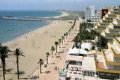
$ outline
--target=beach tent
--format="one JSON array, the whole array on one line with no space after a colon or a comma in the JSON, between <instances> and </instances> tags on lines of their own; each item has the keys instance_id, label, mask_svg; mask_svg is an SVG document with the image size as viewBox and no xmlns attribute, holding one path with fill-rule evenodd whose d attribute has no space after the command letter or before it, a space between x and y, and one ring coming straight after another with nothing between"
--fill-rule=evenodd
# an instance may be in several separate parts
<instances>
[{"instance_id":1,"label":"beach tent","mask_svg":"<svg viewBox=\"0 0 120 80\"><path fill-rule=\"evenodd\" d=\"M83 57L81 56L77 56L67 55L66 57L66 61L82 61L83 59Z\"/></svg>"},{"instance_id":2,"label":"beach tent","mask_svg":"<svg viewBox=\"0 0 120 80\"><path fill-rule=\"evenodd\" d=\"M69 55L85 55L89 53L84 49L81 49L73 48L74 49L69 49L68 54Z\"/></svg>"},{"instance_id":3,"label":"beach tent","mask_svg":"<svg viewBox=\"0 0 120 80\"><path fill-rule=\"evenodd\" d=\"M88 52L84 49L80 49L79 52L79 54L88 54Z\"/></svg>"},{"instance_id":4,"label":"beach tent","mask_svg":"<svg viewBox=\"0 0 120 80\"><path fill-rule=\"evenodd\" d=\"M68 54L70 55L74 54L72 55L75 55L79 54L79 49L77 49L76 47L72 49L69 49Z\"/></svg>"},{"instance_id":5,"label":"beach tent","mask_svg":"<svg viewBox=\"0 0 120 80\"><path fill-rule=\"evenodd\" d=\"M91 50L92 48L92 44L88 42L86 43L82 43L81 45L81 49L86 49Z\"/></svg>"}]
</instances>

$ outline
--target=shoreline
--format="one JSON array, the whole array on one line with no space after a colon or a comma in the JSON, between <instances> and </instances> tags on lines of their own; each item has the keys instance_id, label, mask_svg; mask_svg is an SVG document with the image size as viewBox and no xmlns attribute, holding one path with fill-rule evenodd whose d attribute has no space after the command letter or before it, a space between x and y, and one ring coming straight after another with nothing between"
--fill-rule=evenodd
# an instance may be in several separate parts
<instances>
[{"instance_id":1,"label":"shoreline","mask_svg":"<svg viewBox=\"0 0 120 80\"><path fill-rule=\"evenodd\" d=\"M20 38L27 36L29 34L30 34L38 29L44 29L42 28L47 27L54 21L49 21L47 25L41 26L40 27L30 31L23 34L19 36L18 36L15 38L6 42L1 43L4 45L7 45L11 43L13 43L14 40L18 40ZM61 10L61 15L57 16L53 16L54 18L58 18L68 16L69 14L69 13L62 11Z\"/></svg>"},{"instance_id":2,"label":"shoreline","mask_svg":"<svg viewBox=\"0 0 120 80\"><path fill-rule=\"evenodd\" d=\"M38 67L37 63L40 57L41 58L44 60L45 60L46 56L46 54L44 53L49 52L51 55L51 49L50 51L51 46L54 46L54 42L59 40L64 34L64 33L68 31L68 30L72 25L73 24L69 23L69 20L53 20L55 21L51 21L49 24L42 27L36 29L32 31L26 33L12 40L5 43L3 43L3 45L7 45L11 50L15 50L15 48L20 48L23 52L25 56L26 57L20 57L20 70L25 71L26 74L24 75L25 77L31 74L36 67ZM16 66L15 62L16 60L14 56L10 56L9 60L8 58L7 61L7 66L8 64L9 68L13 68L14 69L13 72L17 71L16 70ZM14 78L17 76L15 75L10 76ZM12 61L10 64L9 61Z\"/></svg>"},{"instance_id":3,"label":"shoreline","mask_svg":"<svg viewBox=\"0 0 120 80\"><path fill-rule=\"evenodd\" d=\"M67 16L71 15L70 14L64 11L60 11L61 13L62 14L58 16L54 16L54 18L59 18Z\"/></svg>"}]
</instances>

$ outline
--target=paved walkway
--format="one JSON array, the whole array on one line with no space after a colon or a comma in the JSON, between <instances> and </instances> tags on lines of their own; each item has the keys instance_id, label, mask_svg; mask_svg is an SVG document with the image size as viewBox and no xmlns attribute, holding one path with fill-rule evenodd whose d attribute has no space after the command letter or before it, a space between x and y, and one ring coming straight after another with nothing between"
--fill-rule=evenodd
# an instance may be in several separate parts
<instances>
[{"instance_id":1,"label":"paved walkway","mask_svg":"<svg viewBox=\"0 0 120 80\"><path fill-rule=\"evenodd\" d=\"M74 43L73 41L72 41L77 34L79 30L79 26L80 22L78 21L77 20L74 28L75 29L72 29L70 33L69 33L67 38L63 45L60 45L62 46L58 49L58 53L54 57L53 59L50 55L49 60L49 64L48 64L46 69L43 64L42 71L41 75L39 72L39 68L36 68L34 73L31 75L35 76L39 76L39 78L35 79L31 79L34 80L59 80L59 73L58 72L60 68L61 70L64 66L64 65L66 54L71 47L72 49L72 47Z\"/></svg>"}]
</instances>

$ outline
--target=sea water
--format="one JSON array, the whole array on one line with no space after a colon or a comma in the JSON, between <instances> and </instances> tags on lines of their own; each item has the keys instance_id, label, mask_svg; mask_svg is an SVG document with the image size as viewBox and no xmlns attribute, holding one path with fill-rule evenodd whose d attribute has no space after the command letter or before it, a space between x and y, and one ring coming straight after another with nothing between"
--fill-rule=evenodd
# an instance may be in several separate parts
<instances>
[{"instance_id":1,"label":"sea water","mask_svg":"<svg viewBox=\"0 0 120 80\"><path fill-rule=\"evenodd\" d=\"M45 21L22 21L10 20L6 20L0 19L0 43L6 42L14 39L17 37L22 35L33 30L44 26L49 24L49 22ZM47 17L58 16L62 13L58 11L0 11L0 17L6 16L21 17L27 17L25 16L34 17Z\"/></svg>"}]
</instances>

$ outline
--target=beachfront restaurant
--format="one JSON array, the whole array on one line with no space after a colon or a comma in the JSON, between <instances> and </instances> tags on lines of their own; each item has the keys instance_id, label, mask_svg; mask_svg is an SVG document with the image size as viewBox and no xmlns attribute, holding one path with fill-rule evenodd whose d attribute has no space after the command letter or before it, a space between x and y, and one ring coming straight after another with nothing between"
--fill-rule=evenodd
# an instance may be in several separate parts
<instances>
[{"instance_id":1,"label":"beachfront restaurant","mask_svg":"<svg viewBox=\"0 0 120 80\"><path fill-rule=\"evenodd\" d=\"M83 49L79 49L75 48L73 49L69 49L69 50L66 56L64 69L60 70L59 72L60 80L82 80L83 78L85 79L87 79L90 80L88 79L95 80L96 70L95 65L94 56L85 56L89 53L85 50ZM88 65L89 63L89 67ZM84 77L83 75L84 73Z\"/></svg>"},{"instance_id":2,"label":"beachfront restaurant","mask_svg":"<svg viewBox=\"0 0 120 80\"><path fill-rule=\"evenodd\" d=\"M96 75L97 77L96 72L96 66L94 58L94 56L87 56L89 57L84 57L83 61L82 62L82 66L83 78L86 80L96 80Z\"/></svg>"},{"instance_id":3,"label":"beachfront restaurant","mask_svg":"<svg viewBox=\"0 0 120 80\"><path fill-rule=\"evenodd\" d=\"M64 69L60 70L59 72L60 80L77 80L75 79L79 80L83 78L81 77L82 75L81 67L82 65L83 56L79 56L67 55L66 58L65 62L65 66Z\"/></svg>"},{"instance_id":4,"label":"beachfront restaurant","mask_svg":"<svg viewBox=\"0 0 120 80\"><path fill-rule=\"evenodd\" d=\"M72 48L74 49L69 49L67 55L80 56L86 57L87 56L95 56L93 55L97 52L95 50L91 50L91 46L89 49L88 45L86 48L84 45L80 48L82 49ZM86 50L87 49L89 50Z\"/></svg>"},{"instance_id":5,"label":"beachfront restaurant","mask_svg":"<svg viewBox=\"0 0 120 80\"><path fill-rule=\"evenodd\" d=\"M68 55L79 56L87 56L87 52L88 53L86 50L82 49L72 48L74 49L69 49L68 54L67 52Z\"/></svg>"},{"instance_id":6,"label":"beachfront restaurant","mask_svg":"<svg viewBox=\"0 0 120 80\"><path fill-rule=\"evenodd\" d=\"M95 63L94 56L85 57L81 56L78 56L68 55L67 54L65 62L65 66L64 69L60 70L59 72L60 80L84 80L82 79L91 80L96 80L96 75L97 77L96 72L96 67Z\"/></svg>"}]
</instances>

